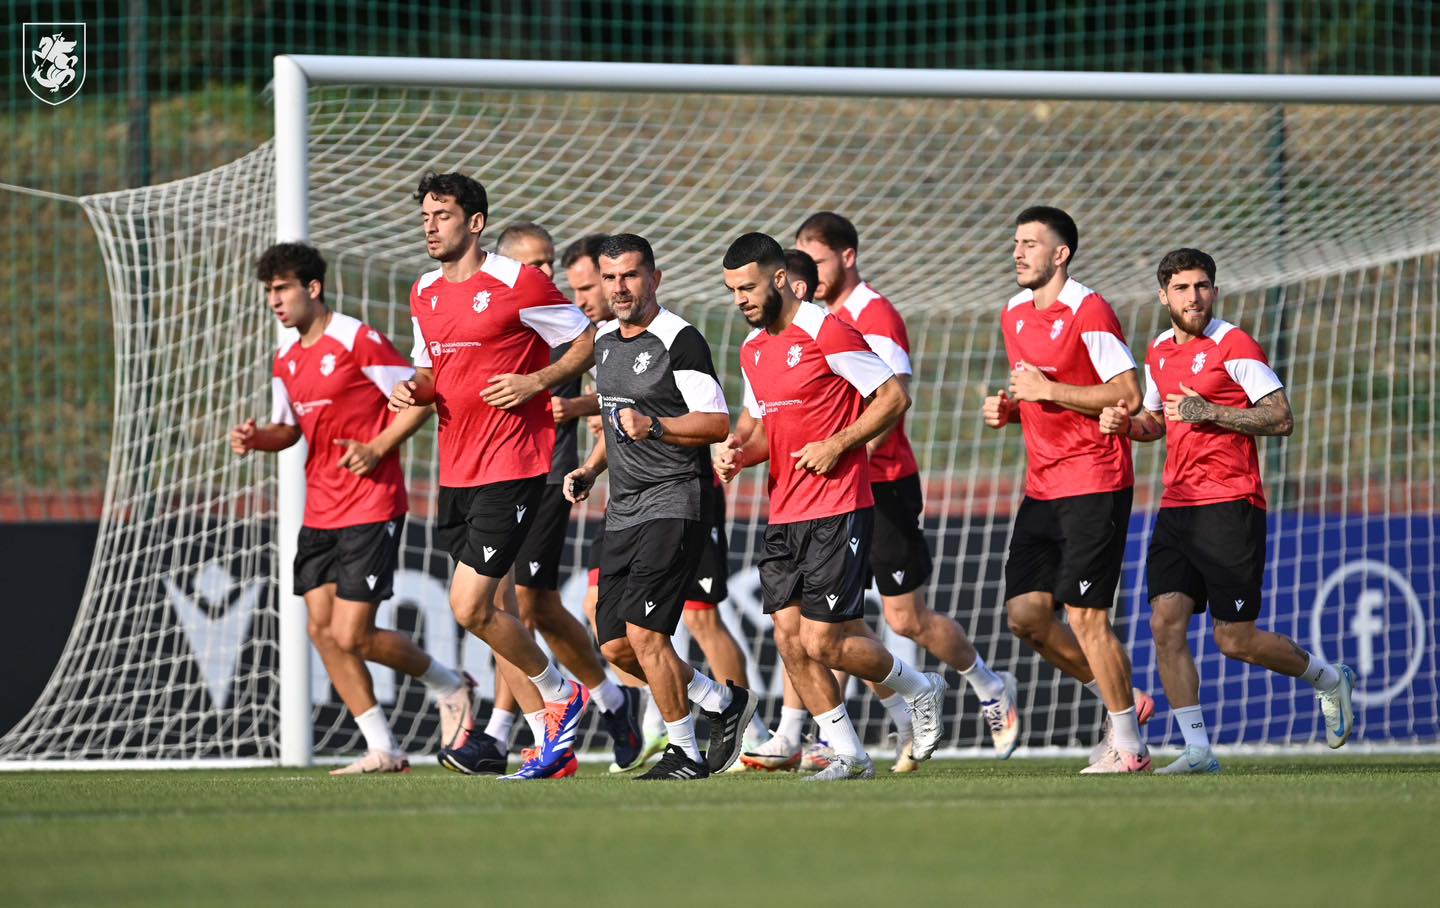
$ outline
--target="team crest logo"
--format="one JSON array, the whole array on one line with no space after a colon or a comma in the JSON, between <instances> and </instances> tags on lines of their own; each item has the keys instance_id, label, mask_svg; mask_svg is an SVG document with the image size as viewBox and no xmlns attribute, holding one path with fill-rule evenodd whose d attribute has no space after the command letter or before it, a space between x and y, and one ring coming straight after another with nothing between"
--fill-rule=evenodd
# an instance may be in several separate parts
<instances>
[{"instance_id":1,"label":"team crest logo","mask_svg":"<svg viewBox=\"0 0 1440 908\"><path fill-rule=\"evenodd\" d=\"M488 308L491 294L487 291L481 291L474 295L472 308L476 314L482 313Z\"/></svg>"},{"instance_id":2,"label":"team crest logo","mask_svg":"<svg viewBox=\"0 0 1440 908\"><path fill-rule=\"evenodd\" d=\"M24 23L22 73L26 87L37 99L56 107L73 98L79 91L85 80L86 72L85 22L67 22L63 23Z\"/></svg>"},{"instance_id":3,"label":"team crest logo","mask_svg":"<svg viewBox=\"0 0 1440 908\"><path fill-rule=\"evenodd\" d=\"M648 352L641 352L636 358L632 367L635 374L639 374L645 372L650 364L652 355Z\"/></svg>"},{"instance_id":4,"label":"team crest logo","mask_svg":"<svg viewBox=\"0 0 1440 908\"><path fill-rule=\"evenodd\" d=\"M375 330L372 329L367 332L367 337L374 343L380 343L380 334Z\"/></svg>"},{"instance_id":5,"label":"team crest logo","mask_svg":"<svg viewBox=\"0 0 1440 908\"><path fill-rule=\"evenodd\" d=\"M802 355L802 348L800 344L796 344L791 346L787 352L787 356L786 361L788 366L792 368L800 362Z\"/></svg>"},{"instance_id":6,"label":"team crest logo","mask_svg":"<svg viewBox=\"0 0 1440 908\"><path fill-rule=\"evenodd\" d=\"M1019 335L1023 329L1025 323L1024 320L1018 320L1016 324L1016 334Z\"/></svg>"},{"instance_id":7,"label":"team crest logo","mask_svg":"<svg viewBox=\"0 0 1440 908\"><path fill-rule=\"evenodd\" d=\"M1059 319L1052 325L1049 336L1052 341L1056 340L1062 332L1065 326L1065 322L1064 319Z\"/></svg>"},{"instance_id":8,"label":"team crest logo","mask_svg":"<svg viewBox=\"0 0 1440 908\"><path fill-rule=\"evenodd\" d=\"M1197 354L1192 362L1192 366L1191 368L1192 374L1198 374L1204 367L1208 355L1204 352L1202 352Z\"/></svg>"},{"instance_id":9,"label":"team crest logo","mask_svg":"<svg viewBox=\"0 0 1440 908\"><path fill-rule=\"evenodd\" d=\"M432 358L438 358L442 352L442 345L437 341L432 341L429 346Z\"/></svg>"},{"instance_id":10,"label":"team crest logo","mask_svg":"<svg viewBox=\"0 0 1440 908\"><path fill-rule=\"evenodd\" d=\"M320 369L321 376L329 376L334 372L336 364L336 358L334 354L325 354L321 360Z\"/></svg>"}]
</instances>

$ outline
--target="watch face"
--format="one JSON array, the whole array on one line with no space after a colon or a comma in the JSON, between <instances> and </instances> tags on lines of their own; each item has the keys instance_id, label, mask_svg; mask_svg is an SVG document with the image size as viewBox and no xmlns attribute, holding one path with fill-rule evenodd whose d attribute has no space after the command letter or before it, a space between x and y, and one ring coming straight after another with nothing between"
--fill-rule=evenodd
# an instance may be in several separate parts
<instances>
[{"instance_id":1,"label":"watch face","mask_svg":"<svg viewBox=\"0 0 1440 908\"><path fill-rule=\"evenodd\" d=\"M663 426L658 418L653 420L653 421L649 431L649 437L652 439L658 439L662 437L664 432Z\"/></svg>"}]
</instances>

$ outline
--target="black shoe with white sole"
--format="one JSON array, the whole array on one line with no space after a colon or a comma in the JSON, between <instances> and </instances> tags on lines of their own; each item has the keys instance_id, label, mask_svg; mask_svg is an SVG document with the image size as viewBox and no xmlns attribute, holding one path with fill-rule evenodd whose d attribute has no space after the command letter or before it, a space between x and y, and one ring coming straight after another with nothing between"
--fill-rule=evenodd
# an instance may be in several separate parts
<instances>
[{"instance_id":1,"label":"black shoe with white sole","mask_svg":"<svg viewBox=\"0 0 1440 908\"><path fill-rule=\"evenodd\" d=\"M704 712L710 723L710 741L705 756L706 766L711 774L721 773L730 768L738 757L742 748L743 734L749 724L757 706L757 699L748 689L735 686L733 682L726 681L731 694L731 703L720 713Z\"/></svg>"},{"instance_id":2,"label":"black shoe with white sole","mask_svg":"<svg viewBox=\"0 0 1440 908\"><path fill-rule=\"evenodd\" d=\"M659 761L647 772L637 777L636 781L659 780L688 781L707 778L710 774L705 764L691 760L680 747L672 745L666 747Z\"/></svg>"}]
</instances>

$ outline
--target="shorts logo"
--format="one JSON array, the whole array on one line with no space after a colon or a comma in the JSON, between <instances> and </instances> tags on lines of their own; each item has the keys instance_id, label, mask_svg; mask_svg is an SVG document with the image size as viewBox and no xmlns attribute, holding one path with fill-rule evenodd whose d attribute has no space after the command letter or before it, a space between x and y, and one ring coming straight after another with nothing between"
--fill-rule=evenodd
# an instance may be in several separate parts
<instances>
[{"instance_id":1,"label":"shorts logo","mask_svg":"<svg viewBox=\"0 0 1440 908\"><path fill-rule=\"evenodd\" d=\"M709 593L711 592L713 584L713 577L705 577L699 579L697 582L704 592Z\"/></svg>"},{"instance_id":2,"label":"shorts logo","mask_svg":"<svg viewBox=\"0 0 1440 908\"><path fill-rule=\"evenodd\" d=\"M646 371L651 361L651 354L647 351L640 353L636 358L632 366L634 374L640 374Z\"/></svg>"},{"instance_id":3,"label":"shorts logo","mask_svg":"<svg viewBox=\"0 0 1440 908\"><path fill-rule=\"evenodd\" d=\"M1086 594L1093 583L1091 581L1079 581L1079 588L1082 596Z\"/></svg>"},{"instance_id":4,"label":"shorts logo","mask_svg":"<svg viewBox=\"0 0 1440 908\"><path fill-rule=\"evenodd\" d=\"M853 554L858 554L858 543L859 541L857 537L851 537L848 544Z\"/></svg>"},{"instance_id":5,"label":"shorts logo","mask_svg":"<svg viewBox=\"0 0 1440 908\"><path fill-rule=\"evenodd\" d=\"M1018 320L1016 324L1016 334L1019 335L1023 328L1025 323L1024 320Z\"/></svg>"},{"instance_id":6,"label":"shorts logo","mask_svg":"<svg viewBox=\"0 0 1440 908\"><path fill-rule=\"evenodd\" d=\"M1234 601L1237 611L1243 609L1244 605L1244 599L1236 599Z\"/></svg>"},{"instance_id":7,"label":"shorts logo","mask_svg":"<svg viewBox=\"0 0 1440 908\"><path fill-rule=\"evenodd\" d=\"M493 556L497 550L493 547L485 546L481 548L484 560L488 562Z\"/></svg>"},{"instance_id":8,"label":"shorts logo","mask_svg":"<svg viewBox=\"0 0 1440 908\"><path fill-rule=\"evenodd\" d=\"M516 506L516 516L517 524L523 522L524 517L527 510L526 506Z\"/></svg>"},{"instance_id":9,"label":"shorts logo","mask_svg":"<svg viewBox=\"0 0 1440 908\"><path fill-rule=\"evenodd\" d=\"M897 584L900 584L904 582L905 570L900 570L892 572L892 576Z\"/></svg>"},{"instance_id":10,"label":"shorts logo","mask_svg":"<svg viewBox=\"0 0 1440 908\"><path fill-rule=\"evenodd\" d=\"M1058 319L1052 326L1050 332L1050 339L1053 341L1057 339L1062 332L1065 326L1065 319Z\"/></svg>"},{"instance_id":11,"label":"shorts logo","mask_svg":"<svg viewBox=\"0 0 1440 908\"><path fill-rule=\"evenodd\" d=\"M394 536L396 525L395 521L391 521L386 523L387 534L392 537Z\"/></svg>"},{"instance_id":12,"label":"shorts logo","mask_svg":"<svg viewBox=\"0 0 1440 908\"><path fill-rule=\"evenodd\" d=\"M713 543L718 543L718 528L712 527L710 531L710 535Z\"/></svg>"},{"instance_id":13,"label":"shorts logo","mask_svg":"<svg viewBox=\"0 0 1440 908\"><path fill-rule=\"evenodd\" d=\"M1204 367L1206 361L1207 355L1204 351L1197 354L1192 362L1192 366L1191 368L1192 374L1198 374Z\"/></svg>"},{"instance_id":14,"label":"shorts logo","mask_svg":"<svg viewBox=\"0 0 1440 908\"><path fill-rule=\"evenodd\" d=\"M481 291L474 295L472 309L477 314L481 314L487 309L490 301L490 293L487 291Z\"/></svg>"},{"instance_id":15,"label":"shorts logo","mask_svg":"<svg viewBox=\"0 0 1440 908\"><path fill-rule=\"evenodd\" d=\"M833 611L838 601L838 596L834 594L827 594L825 598L830 609Z\"/></svg>"},{"instance_id":16,"label":"shorts logo","mask_svg":"<svg viewBox=\"0 0 1440 908\"><path fill-rule=\"evenodd\" d=\"M374 343L380 343L380 336L378 332L372 329L367 332L367 337Z\"/></svg>"},{"instance_id":17,"label":"shorts logo","mask_svg":"<svg viewBox=\"0 0 1440 908\"><path fill-rule=\"evenodd\" d=\"M649 616L656 606L656 604L652 601L645 601L645 613L647 617Z\"/></svg>"},{"instance_id":18,"label":"shorts logo","mask_svg":"<svg viewBox=\"0 0 1440 908\"><path fill-rule=\"evenodd\" d=\"M538 571L540 567L540 562L531 561L527 563L532 577L538 574Z\"/></svg>"},{"instance_id":19,"label":"shorts logo","mask_svg":"<svg viewBox=\"0 0 1440 908\"><path fill-rule=\"evenodd\" d=\"M800 362L802 355L802 348L800 344L796 344L791 346L787 352L786 362L788 367L792 368Z\"/></svg>"},{"instance_id":20,"label":"shorts logo","mask_svg":"<svg viewBox=\"0 0 1440 908\"><path fill-rule=\"evenodd\" d=\"M296 362L292 360L287 363L288 369L291 376L295 376L297 367Z\"/></svg>"},{"instance_id":21,"label":"shorts logo","mask_svg":"<svg viewBox=\"0 0 1440 908\"><path fill-rule=\"evenodd\" d=\"M377 575L372 574L366 576L366 581L369 589L374 590L378 577Z\"/></svg>"},{"instance_id":22,"label":"shorts logo","mask_svg":"<svg viewBox=\"0 0 1440 908\"><path fill-rule=\"evenodd\" d=\"M322 376L329 376L334 372L336 365L336 358L334 354L327 353L322 358L319 370Z\"/></svg>"}]
</instances>

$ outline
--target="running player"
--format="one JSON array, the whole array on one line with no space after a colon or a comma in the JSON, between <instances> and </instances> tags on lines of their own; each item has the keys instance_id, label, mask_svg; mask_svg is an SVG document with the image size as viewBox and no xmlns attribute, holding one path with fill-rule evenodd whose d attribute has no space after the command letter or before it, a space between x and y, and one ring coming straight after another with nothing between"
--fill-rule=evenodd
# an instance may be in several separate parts
<instances>
[{"instance_id":1,"label":"running player","mask_svg":"<svg viewBox=\"0 0 1440 908\"><path fill-rule=\"evenodd\" d=\"M377 703L365 661L373 661L421 680L436 698L441 712L441 747L452 746L471 730L473 721L472 680L428 656L405 634L374 627L378 605L391 596L408 502L398 448L430 415L424 407L393 417L385 407L390 387L414 373L384 335L351 317L331 311L324 300L325 260L315 248L301 243L279 243L267 249L257 262L257 276L265 286L268 306L287 330L272 366L272 422L261 428L252 419L230 429L229 444L239 457L253 450L280 451L306 439L306 506L294 566L295 593L307 602L309 634L339 695L355 718L366 742L367 753L331 775L407 772L409 759L398 748L382 708Z\"/></svg>"},{"instance_id":2,"label":"running player","mask_svg":"<svg viewBox=\"0 0 1440 908\"><path fill-rule=\"evenodd\" d=\"M590 695L584 687L561 676L516 617L494 607L495 594L532 525L543 494L554 445L554 428L546 389L574 377L592 362L594 328L541 271L482 249L479 242L488 214L488 200L482 184L463 174L425 174L414 197L420 203L428 255L441 265L415 282L410 301L415 340L416 377L396 384L389 405L398 412L435 403L439 414L440 494L437 528L455 563L449 599L458 623L490 645L512 691L523 705L532 684L546 705L545 731L536 756L507 779L535 779L574 771L575 758L571 746ZM472 734L459 746L441 751L441 764L458 772L475 772L494 759L495 745L488 735ZM557 362L550 363L549 349L569 342L573 346Z\"/></svg>"},{"instance_id":3,"label":"running player","mask_svg":"<svg viewBox=\"0 0 1440 908\"><path fill-rule=\"evenodd\" d=\"M1172 323L1149 347L1145 364L1146 391L1143 410L1133 418L1123 401L1100 414L1100 432L1146 443L1166 438L1165 489L1147 553L1148 593L1157 660L1166 694L1186 745L1183 755L1158 773L1219 773L1199 704L1198 673L1187 639L1190 616L1210 610L1215 643L1226 656L1309 682L1316 690L1330 748L1342 747L1353 731L1352 692L1355 676L1348 665L1326 663L1285 636L1256 628L1261 609L1266 531L1266 509L1255 436L1290 436L1294 420L1286 392L1257 342L1241 328L1213 316L1219 294L1214 259L1198 249L1184 248L1168 253L1158 265L1159 297Z\"/></svg>"},{"instance_id":4,"label":"running player","mask_svg":"<svg viewBox=\"0 0 1440 908\"><path fill-rule=\"evenodd\" d=\"M983 418L992 429L1020 421L1028 454L1026 494L1014 522L1005 571L1005 597L1010 629L1051 663L1100 695L1108 712L1107 745L1085 772L1145 772L1153 767L1138 727L1154 708L1147 696L1138 711L1129 658L1112 629L1109 616L1120 576L1133 492L1133 475L1129 441L1099 433L1099 412L1119 399L1134 410L1141 402L1136 367L1113 309L1099 294L1067 276L1078 245L1078 231L1071 216L1056 208L1037 206L1023 210L1016 219L1013 260L1021 292L1012 297L1000 319L1011 371L1010 386L985 400ZM1059 621L1058 609L1064 605L1067 621Z\"/></svg>"}]
</instances>

